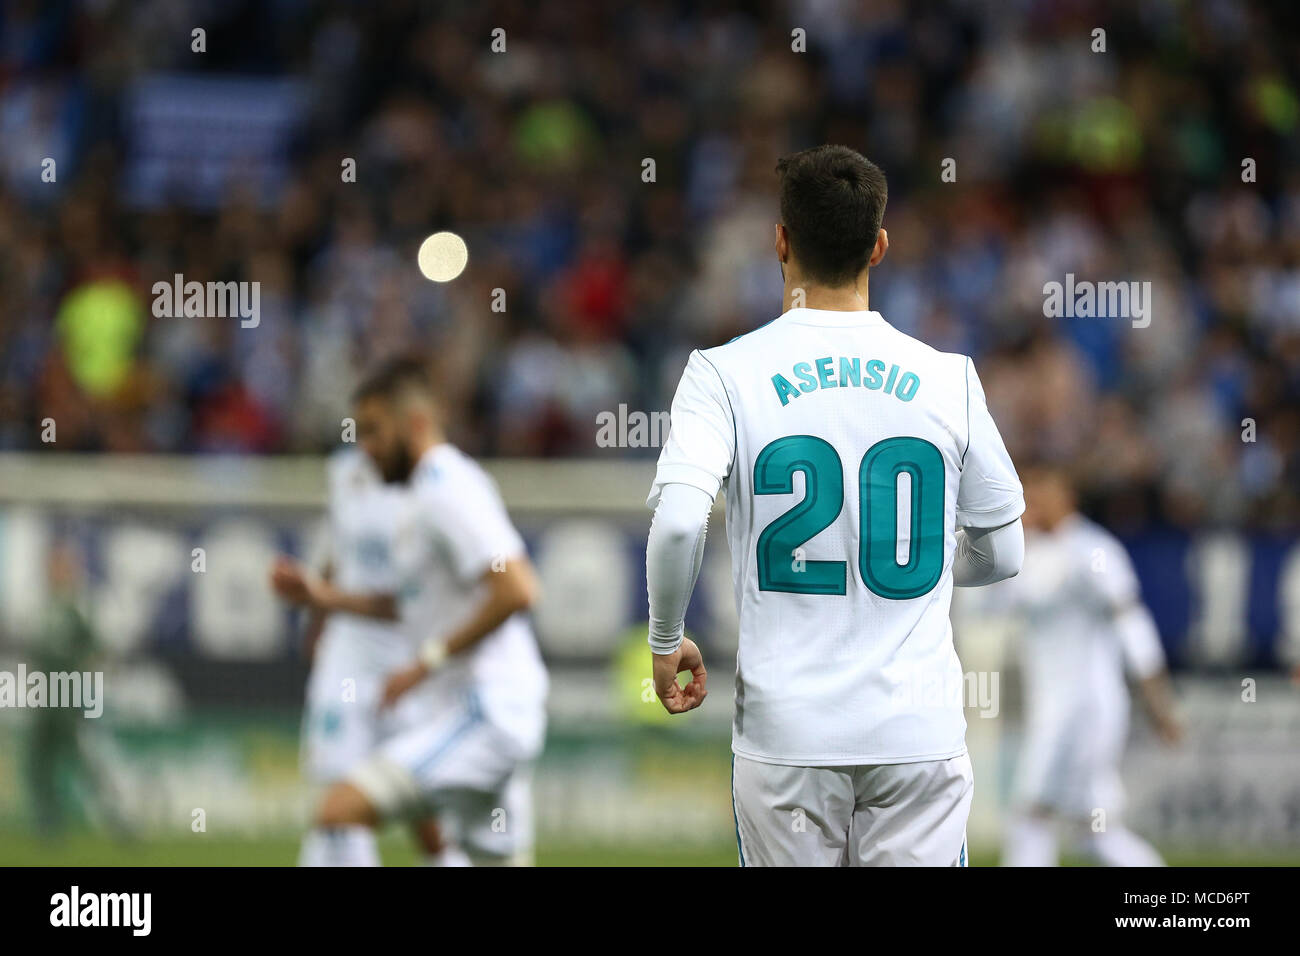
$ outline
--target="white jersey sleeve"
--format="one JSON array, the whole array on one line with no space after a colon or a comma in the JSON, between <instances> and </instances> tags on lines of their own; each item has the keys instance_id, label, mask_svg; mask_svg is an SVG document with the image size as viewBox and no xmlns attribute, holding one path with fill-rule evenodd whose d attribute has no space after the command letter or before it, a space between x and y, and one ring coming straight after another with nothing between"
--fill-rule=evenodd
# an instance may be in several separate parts
<instances>
[{"instance_id":1,"label":"white jersey sleeve","mask_svg":"<svg viewBox=\"0 0 1300 956\"><path fill-rule=\"evenodd\" d=\"M336 562L336 553L335 544L336 532L333 521L327 518L321 525L320 533L312 542L306 561L307 566L314 569L320 574L334 573ZM333 507L330 511L332 516Z\"/></svg>"},{"instance_id":2,"label":"white jersey sleeve","mask_svg":"<svg viewBox=\"0 0 1300 956\"><path fill-rule=\"evenodd\" d=\"M987 407L983 389L972 362L967 358L968 443L962 458L962 467L957 502L957 523L958 527L992 528L1007 524L1024 514L1024 502L1021 484L1001 436Z\"/></svg>"},{"instance_id":3,"label":"white jersey sleeve","mask_svg":"<svg viewBox=\"0 0 1300 956\"><path fill-rule=\"evenodd\" d=\"M1097 533L1089 543L1092 547L1088 556L1088 565L1091 573L1087 575L1088 589L1094 598L1111 616L1138 602L1140 590L1137 577L1127 553L1123 546L1109 534Z\"/></svg>"},{"instance_id":4,"label":"white jersey sleeve","mask_svg":"<svg viewBox=\"0 0 1300 956\"><path fill-rule=\"evenodd\" d=\"M346 522L348 506L355 500L357 485L363 482L366 476L364 454L355 448L346 447L335 451L328 457L326 467L327 489L327 520L322 534L316 542L308 558L308 564L322 573L328 569L338 574L338 549L343 540L342 525Z\"/></svg>"},{"instance_id":5,"label":"white jersey sleeve","mask_svg":"<svg viewBox=\"0 0 1300 956\"><path fill-rule=\"evenodd\" d=\"M501 498L485 474L480 481L462 481L454 486L434 483L422 490L420 505L425 525L458 581L465 587L476 583L498 562L525 554L525 544L510 519Z\"/></svg>"},{"instance_id":6,"label":"white jersey sleeve","mask_svg":"<svg viewBox=\"0 0 1300 956\"><path fill-rule=\"evenodd\" d=\"M1140 585L1130 558L1123 545L1109 534L1097 536L1090 556L1090 573L1087 577L1089 590L1105 616L1111 620L1120 643L1126 670L1137 677L1144 678L1160 671L1165 665L1165 656L1154 621L1140 599Z\"/></svg>"},{"instance_id":7,"label":"white jersey sleeve","mask_svg":"<svg viewBox=\"0 0 1300 956\"><path fill-rule=\"evenodd\" d=\"M1155 623L1148 609L1140 603L1134 603L1116 616L1115 627L1120 640L1126 671L1140 679L1144 679L1162 671L1166 665L1164 652Z\"/></svg>"},{"instance_id":8,"label":"white jersey sleeve","mask_svg":"<svg viewBox=\"0 0 1300 956\"><path fill-rule=\"evenodd\" d=\"M672 404L670 433L659 458L657 473L646 503L652 508L657 505L662 487L670 483L687 484L715 497L731 471L736 449L736 430L730 401L718 370L697 350L691 353Z\"/></svg>"}]
</instances>

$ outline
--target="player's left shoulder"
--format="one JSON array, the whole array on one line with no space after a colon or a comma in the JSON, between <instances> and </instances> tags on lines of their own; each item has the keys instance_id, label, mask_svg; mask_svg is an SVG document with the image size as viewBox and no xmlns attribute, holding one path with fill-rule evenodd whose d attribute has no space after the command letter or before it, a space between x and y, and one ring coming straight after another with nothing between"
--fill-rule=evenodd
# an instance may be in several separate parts
<instances>
[{"instance_id":1,"label":"player's left shoulder","mask_svg":"<svg viewBox=\"0 0 1300 956\"><path fill-rule=\"evenodd\" d=\"M736 363L744 364L747 354L752 355L753 350L748 343L742 344L747 336L741 336L726 343L704 349L695 349L688 357L684 374L694 373L699 376L721 380L725 384L727 380L726 370Z\"/></svg>"},{"instance_id":2,"label":"player's left shoulder","mask_svg":"<svg viewBox=\"0 0 1300 956\"><path fill-rule=\"evenodd\" d=\"M731 401L736 379L733 370L745 367L745 360L737 356L730 343L703 349L694 349L688 353L681 375L678 394L685 390L695 393L726 395L727 401Z\"/></svg>"},{"instance_id":3,"label":"player's left shoulder","mask_svg":"<svg viewBox=\"0 0 1300 956\"><path fill-rule=\"evenodd\" d=\"M487 471L481 464L454 445L445 444L438 447L436 454L428 455L421 461L412 477L412 491L421 500L431 505L441 507L457 507L462 503L480 496L499 497L495 482Z\"/></svg>"},{"instance_id":4,"label":"player's left shoulder","mask_svg":"<svg viewBox=\"0 0 1300 956\"><path fill-rule=\"evenodd\" d=\"M962 394L969 401L973 386L982 389L979 385L973 357L964 353L942 351L922 343L929 353L930 362L940 373L943 381L947 383L952 391Z\"/></svg>"},{"instance_id":5,"label":"player's left shoulder","mask_svg":"<svg viewBox=\"0 0 1300 956\"><path fill-rule=\"evenodd\" d=\"M1127 564L1128 560L1128 551L1118 537L1106 527L1079 513L1072 518L1071 536L1077 550L1095 564L1103 563L1109 560L1114 560Z\"/></svg>"},{"instance_id":6,"label":"player's left shoulder","mask_svg":"<svg viewBox=\"0 0 1300 956\"><path fill-rule=\"evenodd\" d=\"M726 381L729 369L743 369L750 366L756 361L765 360L774 354L780 354L786 351L791 333L789 321L795 310L791 310L775 317L718 345L692 351L688 362L688 370L693 362L708 369Z\"/></svg>"},{"instance_id":7,"label":"player's left shoulder","mask_svg":"<svg viewBox=\"0 0 1300 956\"><path fill-rule=\"evenodd\" d=\"M369 456L357 447L345 445L331 452L328 457L326 467L330 485L337 491L354 491L362 487L381 483L379 474Z\"/></svg>"},{"instance_id":8,"label":"player's left shoulder","mask_svg":"<svg viewBox=\"0 0 1300 956\"><path fill-rule=\"evenodd\" d=\"M979 396L978 386L972 358L964 353L946 352L920 340L895 330L907 346L894 353L896 357L891 360L916 376L927 396L943 410L947 420L966 437L972 396Z\"/></svg>"},{"instance_id":9,"label":"player's left shoulder","mask_svg":"<svg viewBox=\"0 0 1300 956\"><path fill-rule=\"evenodd\" d=\"M964 353L943 351L928 343L895 327L886 321L882 321L883 333L888 343L887 349L896 355L905 357L913 368L929 373L953 390L965 392L974 365L972 357Z\"/></svg>"}]
</instances>

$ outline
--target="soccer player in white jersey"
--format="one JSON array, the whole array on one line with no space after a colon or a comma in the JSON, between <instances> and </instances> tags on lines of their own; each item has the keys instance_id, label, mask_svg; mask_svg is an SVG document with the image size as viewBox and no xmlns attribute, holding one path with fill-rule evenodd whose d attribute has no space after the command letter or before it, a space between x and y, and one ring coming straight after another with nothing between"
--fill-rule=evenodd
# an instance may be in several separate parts
<instances>
[{"instance_id":1,"label":"soccer player in white jersey","mask_svg":"<svg viewBox=\"0 0 1300 956\"><path fill-rule=\"evenodd\" d=\"M535 601L539 588L524 546L488 474L446 440L425 370L418 361L400 360L385 365L362 383L355 396L358 439L387 481L403 480L410 485L409 506L397 531L397 591L345 591L316 576L303 575L299 583L311 606L398 621L420 641L418 659L388 675L381 704L395 706L417 687L425 702L422 722L381 744L373 756L328 790L318 811L317 825L331 831L432 809L476 865L531 863L533 835L530 774L544 739L547 676L525 612Z\"/></svg>"},{"instance_id":2,"label":"soccer player in white jersey","mask_svg":"<svg viewBox=\"0 0 1300 956\"><path fill-rule=\"evenodd\" d=\"M1012 817L1005 831L1003 864L1013 866L1055 866L1062 836L1103 864L1119 866L1161 865L1157 851L1122 824L1123 794L1119 769L1130 709L1125 673L1133 676L1159 737L1172 744L1182 735L1172 702L1162 648L1151 615L1140 602L1138 582L1123 546L1106 530L1078 514L1069 477L1058 467L1036 465L1026 472L1027 495L1025 567L1020 577L998 588L1025 620L1019 650L1025 701L1025 734L1014 783Z\"/></svg>"},{"instance_id":3,"label":"soccer player in white jersey","mask_svg":"<svg viewBox=\"0 0 1300 956\"><path fill-rule=\"evenodd\" d=\"M733 730L733 801L741 865L966 865L965 829L973 788L960 693L932 694L927 687L960 688L962 677L948 616L953 585L983 585L1017 573L1023 545L1021 488L968 356L942 353L892 328L868 303L868 273L886 255L885 178L878 168L849 148L823 145L779 161L780 213L774 240L784 279L784 312L770 323L719 347L691 353L672 405L670 430L647 503L656 508L646 548L654 686L668 712L679 713L701 705L708 682L700 651L683 633L683 616L700 564L708 516L719 488L726 487L726 521L740 624ZM687 669L693 678L682 688L676 676Z\"/></svg>"},{"instance_id":4,"label":"soccer player in white jersey","mask_svg":"<svg viewBox=\"0 0 1300 956\"><path fill-rule=\"evenodd\" d=\"M307 689L303 729L303 763L308 777L321 788L342 779L400 726L401 715L379 708L385 677L415 657L413 644L394 623L345 613L327 614L314 611L307 635L312 664ZM392 591L396 588L395 535L410 495L404 484L385 483L369 458L357 449L344 449L331 456L328 465L328 553L324 572L340 590L366 593ZM328 831L313 827L305 836L299 860L302 866L372 866L380 863L372 830L358 826ZM464 865L464 854L442 840L433 818L415 822L415 836L426 863L433 865ZM299 578L292 560L284 557L272 569L271 582L276 589Z\"/></svg>"}]
</instances>

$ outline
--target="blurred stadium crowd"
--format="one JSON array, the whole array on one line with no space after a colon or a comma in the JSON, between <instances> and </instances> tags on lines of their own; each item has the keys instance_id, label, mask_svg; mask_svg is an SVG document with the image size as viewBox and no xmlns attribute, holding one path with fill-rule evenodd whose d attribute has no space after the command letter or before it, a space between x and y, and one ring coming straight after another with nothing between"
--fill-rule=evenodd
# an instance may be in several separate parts
<instances>
[{"instance_id":1,"label":"blurred stadium crowd","mask_svg":"<svg viewBox=\"0 0 1300 956\"><path fill-rule=\"evenodd\" d=\"M0 10L0 450L40 450L43 418L57 421L57 450L257 453L324 450L336 444L351 385L369 360L411 345L434 350L459 412L456 438L474 454L548 456L655 453L596 448L597 412L666 409L688 350L718 344L773 317L782 287L772 249L776 157L818 142L845 142L877 161L890 177L890 255L872 277L871 304L892 323L942 349L973 353L1012 454L1075 461L1093 505L1116 527L1237 523L1290 532L1300 527L1300 46L1295 5L1238 0L1035 3L771 2L693 3L274 2L16 0ZM1135 329L1126 317L1045 319L1043 283L1079 279L1152 282L1152 324ZM180 272L187 280L260 282L260 320L156 318L150 288ZM435 287L413 268L419 240L442 227L467 238L471 267L458 282ZM1092 52L1096 27L1105 28L1106 53ZM944 159L955 159L956 182L941 180ZM193 28L205 29L205 52L193 52ZM505 52L491 51L494 29L504 29Z\"/></svg>"}]
</instances>

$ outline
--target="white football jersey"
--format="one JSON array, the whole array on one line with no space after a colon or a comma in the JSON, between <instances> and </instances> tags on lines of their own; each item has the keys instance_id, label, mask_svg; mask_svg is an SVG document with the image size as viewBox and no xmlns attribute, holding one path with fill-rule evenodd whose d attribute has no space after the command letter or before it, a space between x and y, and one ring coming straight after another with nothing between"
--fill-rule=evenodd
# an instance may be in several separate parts
<instances>
[{"instance_id":1,"label":"white football jersey","mask_svg":"<svg viewBox=\"0 0 1300 956\"><path fill-rule=\"evenodd\" d=\"M723 346L692 353L672 405L670 431L648 502L653 508L663 484L683 482L714 496L725 482L728 533L740 626L733 731L733 751L751 759L789 765L865 765L948 759L965 752L960 665L953 647L949 612L956 527L997 527L1018 518L1024 509L1021 487L968 356L942 353L894 329L874 311L842 312L798 308Z\"/></svg>"},{"instance_id":2,"label":"white football jersey","mask_svg":"<svg viewBox=\"0 0 1300 956\"><path fill-rule=\"evenodd\" d=\"M1075 514L1049 532L1028 532L1023 569L1018 577L995 585L992 596L1016 610L1026 623L1019 637L1020 682L1024 695L1024 733L1013 786L1013 801L1024 807L1048 807L1085 818L1099 807L1118 814L1124 802L1119 766L1127 733L1130 701L1124 673L1147 677L1164 667L1164 655L1153 627L1117 627L1116 617L1139 602L1139 584L1125 549L1107 530Z\"/></svg>"},{"instance_id":3,"label":"white football jersey","mask_svg":"<svg viewBox=\"0 0 1300 956\"><path fill-rule=\"evenodd\" d=\"M396 593L401 583L396 556L396 538L408 507L410 492L405 485L385 483L368 457L358 449L344 449L332 455L328 464L329 551L333 582L345 592L367 594ZM389 671L409 660L415 651L411 642L394 623L336 612L327 619L321 642L345 645L344 657L356 661L361 670Z\"/></svg>"},{"instance_id":4,"label":"white football jersey","mask_svg":"<svg viewBox=\"0 0 1300 956\"><path fill-rule=\"evenodd\" d=\"M1164 667L1164 651L1149 630L1137 629L1127 633L1115 626L1115 616L1139 601L1139 584L1128 555L1121 543L1104 528L1077 514L1064 519L1053 531L1027 533L1023 572L1016 578L998 585L1026 621L1019 647L1028 726L1042 730L1079 725L1082 733L1116 715L1126 715L1129 703L1126 673L1147 677Z\"/></svg>"},{"instance_id":5,"label":"white football jersey","mask_svg":"<svg viewBox=\"0 0 1300 956\"><path fill-rule=\"evenodd\" d=\"M401 619L414 641L446 636L470 617L483 597L483 577L506 560L526 554L524 542L513 525L493 480L477 463L449 443L431 448L419 461L411 477L411 507L398 541L402 586L399 590ZM465 652L452 656L431 678L431 696L458 707L466 689L474 689L488 717L505 730L525 751L540 748L548 678L527 616L518 613Z\"/></svg>"}]
</instances>

